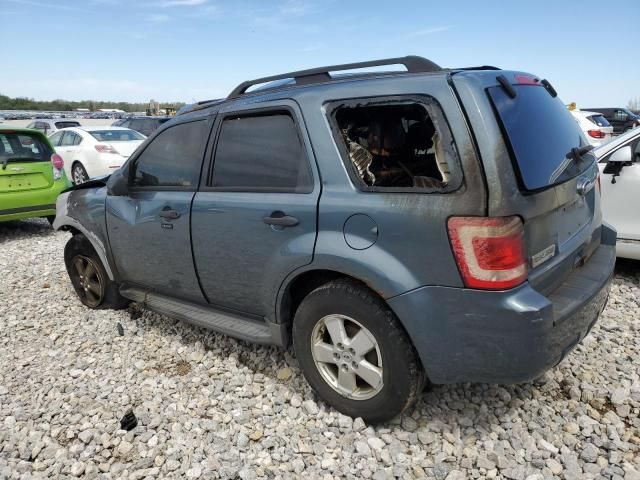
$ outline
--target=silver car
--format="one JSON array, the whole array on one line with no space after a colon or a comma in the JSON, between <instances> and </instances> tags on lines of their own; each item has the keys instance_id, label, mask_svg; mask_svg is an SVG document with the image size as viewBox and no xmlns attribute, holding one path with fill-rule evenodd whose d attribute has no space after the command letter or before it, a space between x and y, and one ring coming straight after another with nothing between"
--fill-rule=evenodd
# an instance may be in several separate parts
<instances>
[{"instance_id":1,"label":"silver car","mask_svg":"<svg viewBox=\"0 0 640 480\"><path fill-rule=\"evenodd\" d=\"M71 127L80 127L81 125L77 120L73 120L61 118L55 119L37 119L30 123L27 128L38 130L42 132L48 136L52 134L61 129Z\"/></svg>"}]
</instances>

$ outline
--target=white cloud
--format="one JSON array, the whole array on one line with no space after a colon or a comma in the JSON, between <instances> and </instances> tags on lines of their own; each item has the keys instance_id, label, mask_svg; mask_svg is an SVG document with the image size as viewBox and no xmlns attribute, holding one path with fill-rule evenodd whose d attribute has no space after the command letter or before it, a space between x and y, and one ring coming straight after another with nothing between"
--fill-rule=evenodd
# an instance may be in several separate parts
<instances>
[{"instance_id":1,"label":"white cloud","mask_svg":"<svg viewBox=\"0 0 640 480\"><path fill-rule=\"evenodd\" d=\"M430 35L436 33L447 31L451 29L451 26L439 26L437 27L428 28L424 29L421 29L409 32L404 36L407 38L411 38Z\"/></svg>"}]
</instances>

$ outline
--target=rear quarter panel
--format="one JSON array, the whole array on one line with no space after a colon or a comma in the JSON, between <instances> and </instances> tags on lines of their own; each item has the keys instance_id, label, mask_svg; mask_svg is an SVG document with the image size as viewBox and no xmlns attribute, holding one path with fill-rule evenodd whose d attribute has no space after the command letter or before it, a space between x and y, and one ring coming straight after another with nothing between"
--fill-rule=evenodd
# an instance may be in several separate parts
<instances>
[{"instance_id":1,"label":"rear quarter panel","mask_svg":"<svg viewBox=\"0 0 640 480\"><path fill-rule=\"evenodd\" d=\"M351 275L363 281L385 299L424 285L443 285L461 287L462 283L449 243L446 225L447 218L452 215L484 215L485 201L483 176L466 123L453 91L447 82L447 75L435 75L403 75L402 80L395 77L372 79L362 82L333 83L322 87L304 90L295 99L300 103L322 177L322 193L319 204L318 236L313 262L303 269L328 269ZM330 125L328 102L361 98L384 97L389 95L410 97L429 96L440 105L453 138L453 145L448 147L457 152L463 173L462 185L455 191L448 193L418 193L409 191L398 193L361 191L351 180L342 159ZM355 213L369 216L377 226L378 236L373 246L360 250L352 249L345 240L344 227L346 221Z\"/></svg>"}]
</instances>

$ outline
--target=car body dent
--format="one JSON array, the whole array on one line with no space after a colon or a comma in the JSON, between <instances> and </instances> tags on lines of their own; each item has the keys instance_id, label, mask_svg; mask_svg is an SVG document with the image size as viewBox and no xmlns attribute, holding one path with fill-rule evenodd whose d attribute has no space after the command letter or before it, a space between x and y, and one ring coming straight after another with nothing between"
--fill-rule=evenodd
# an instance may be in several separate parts
<instances>
[{"instance_id":1,"label":"car body dent","mask_svg":"<svg viewBox=\"0 0 640 480\"><path fill-rule=\"evenodd\" d=\"M110 258L110 252L105 222L105 213L106 187L93 188L72 188L58 196L56 204L56 217L52 227L57 230L76 230L85 236L94 248L105 268L110 280L116 280L117 272Z\"/></svg>"}]
</instances>

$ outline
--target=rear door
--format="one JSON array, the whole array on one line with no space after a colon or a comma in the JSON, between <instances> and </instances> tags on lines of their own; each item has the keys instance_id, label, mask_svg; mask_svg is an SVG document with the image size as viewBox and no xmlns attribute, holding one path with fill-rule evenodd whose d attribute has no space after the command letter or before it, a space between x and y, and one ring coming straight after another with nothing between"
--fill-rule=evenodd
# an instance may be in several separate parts
<instances>
[{"instance_id":1,"label":"rear door","mask_svg":"<svg viewBox=\"0 0 640 480\"><path fill-rule=\"evenodd\" d=\"M129 193L125 196L106 196L106 215L109 240L118 271L125 282L174 297L200 302L204 301L198 282L192 257L190 225L191 219L191 203L197 189L206 145L212 122L208 118L179 124L162 132L139 153L127 167L129 178Z\"/></svg>"},{"instance_id":2,"label":"rear door","mask_svg":"<svg viewBox=\"0 0 640 480\"><path fill-rule=\"evenodd\" d=\"M311 262L316 236L316 216L320 187L309 142L305 135L300 113L295 103L283 100L258 109L247 107L218 114L218 133L212 169L206 173L202 186L194 200L192 212L192 233L194 256L203 290L209 302L218 306L260 316L269 315L279 287L286 276L295 269Z\"/></svg>"}]
</instances>

